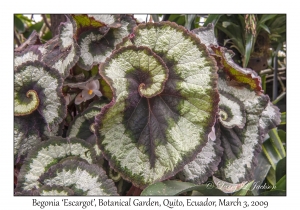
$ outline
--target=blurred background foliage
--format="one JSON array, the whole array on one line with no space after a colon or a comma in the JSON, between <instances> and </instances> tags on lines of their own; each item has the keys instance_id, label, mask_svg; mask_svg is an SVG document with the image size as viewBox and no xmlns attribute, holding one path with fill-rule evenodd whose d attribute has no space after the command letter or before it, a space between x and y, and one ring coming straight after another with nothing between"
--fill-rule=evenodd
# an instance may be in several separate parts
<instances>
[{"instance_id":1,"label":"blurred background foliage","mask_svg":"<svg viewBox=\"0 0 300 210\"><path fill-rule=\"evenodd\" d=\"M41 18L39 18L39 15L31 15L15 14L14 17L14 42L15 46L18 45L18 46L26 40L34 30L39 33L41 41L45 42L53 37L50 29L50 15L41 15L40 14ZM38 21L34 20L36 18Z\"/></svg>"}]
</instances>

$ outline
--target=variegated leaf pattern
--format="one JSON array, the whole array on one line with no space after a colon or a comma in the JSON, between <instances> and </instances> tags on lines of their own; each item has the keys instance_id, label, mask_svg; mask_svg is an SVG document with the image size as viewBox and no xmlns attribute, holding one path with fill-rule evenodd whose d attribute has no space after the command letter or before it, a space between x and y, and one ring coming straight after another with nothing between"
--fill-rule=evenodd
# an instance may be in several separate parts
<instances>
[{"instance_id":1,"label":"variegated leaf pattern","mask_svg":"<svg viewBox=\"0 0 300 210\"><path fill-rule=\"evenodd\" d=\"M50 131L48 130L49 128L46 123L43 123L44 119L38 112L36 112L29 116L18 117L14 117L14 162L17 163L25 158L28 152L34 148L39 143L44 140L46 140L50 137L55 136L62 135L62 123L55 127Z\"/></svg>"},{"instance_id":2,"label":"variegated leaf pattern","mask_svg":"<svg viewBox=\"0 0 300 210\"><path fill-rule=\"evenodd\" d=\"M31 45L33 46L29 46L25 49L21 51L15 51L14 56L14 70L16 70L16 68L27 62L41 61L40 60L42 55L39 50L39 45Z\"/></svg>"},{"instance_id":3,"label":"variegated leaf pattern","mask_svg":"<svg viewBox=\"0 0 300 210\"><path fill-rule=\"evenodd\" d=\"M179 176L181 180L194 183L197 184L201 184L207 181L208 177L209 177L214 174L214 172L218 170L218 166L221 160L221 159L223 152L223 148L221 147L220 132L218 128L216 131L212 130L212 135L209 139L207 143L193 161L184 166L183 171L179 172Z\"/></svg>"},{"instance_id":4,"label":"variegated leaf pattern","mask_svg":"<svg viewBox=\"0 0 300 210\"><path fill-rule=\"evenodd\" d=\"M261 150L262 139L261 136L261 131L259 127L259 122L262 114L269 102L269 97L262 94L258 94L248 86L242 87L231 86L229 81L226 80L226 76L220 72L220 77L218 83L220 97L219 108L220 106L219 116L222 146L224 150L219 172L222 174L222 179L232 183L239 183L245 181L250 181L253 177L253 172L257 161L256 156Z\"/></svg>"},{"instance_id":5,"label":"variegated leaf pattern","mask_svg":"<svg viewBox=\"0 0 300 210\"><path fill-rule=\"evenodd\" d=\"M83 161L75 159L68 159L62 161L59 163L50 167L48 171L43 174L40 178L40 182L44 185L51 186L59 186L71 188L75 195L85 195L89 196L93 195L102 196L107 196L118 195L117 190L115 186L113 181L107 177L106 172L95 164L89 164Z\"/></svg>"},{"instance_id":6,"label":"variegated leaf pattern","mask_svg":"<svg viewBox=\"0 0 300 210\"><path fill-rule=\"evenodd\" d=\"M103 106L105 106L108 102L109 101L100 100L94 102L90 104L88 108L80 114L76 116L69 126L67 134L68 137L76 137L85 140L93 146L96 152L96 153L98 157L101 153L96 142L97 140L95 134L95 127L94 129L95 123L95 116L99 114Z\"/></svg>"},{"instance_id":7,"label":"variegated leaf pattern","mask_svg":"<svg viewBox=\"0 0 300 210\"><path fill-rule=\"evenodd\" d=\"M65 116L66 110L65 101L62 95L62 80L59 74L53 69L47 67L41 63L37 61L33 62L28 62L18 67L15 72L14 79L14 116L20 116L29 115L36 110L43 116L45 122L49 127L50 129L60 123Z\"/></svg>"},{"instance_id":8,"label":"variegated leaf pattern","mask_svg":"<svg viewBox=\"0 0 300 210\"><path fill-rule=\"evenodd\" d=\"M80 67L86 70L90 70L93 66L105 61L106 58L111 55L112 52L118 44L122 42L123 39L129 35L132 31L136 24L132 17L128 15L122 15L120 18L120 27L116 28L111 28L104 26L101 29L90 26L90 30L86 30L78 35L78 43L80 47L80 58L78 64ZM99 17L102 15L98 15Z\"/></svg>"},{"instance_id":9,"label":"variegated leaf pattern","mask_svg":"<svg viewBox=\"0 0 300 210\"><path fill-rule=\"evenodd\" d=\"M44 185L37 189L33 189L15 193L16 196L72 196L74 195L74 191L71 189L67 187L64 187L55 185L51 186L47 185Z\"/></svg>"},{"instance_id":10,"label":"variegated leaf pattern","mask_svg":"<svg viewBox=\"0 0 300 210\"><path fill-rule=\"evenodd\" d=\"M80 54L80 50L78 45L74 37L76 30L76 24L71 16L66 16L67 20L66 22L61 23L58 29L59 30L59 34L38 48L42 56L42 60L46 65L55 69L61 74L63 78L68 77L70 73L70 69L77 63Z\"/></svg>"},{"instance_id":11,"label":"variegated leaf pattern","mask_svg":"<svg viewBox=\"0 0 300 210\"><path fill-rule=\"evenodd\" d=\"M213 24L190 31L171 22L158 22L137 25L136 21L132 15L92 14L94 15L66 15L66 22L61 23L58 29L59 34L44 44L40 41L38 33L34 31L24 43L14 50L14 162L20 164L26 158L19 175L15 195L118 195L117 190L112 180L108 179L103 169L99 168L100 152L102 161L104 156L109 164L109 173L117 173L116 182L120 179L119 174L136 187L143 188L153 183L167 179L178 173L181 180L200 184L205 182L212 174L214 180L232 187L241 187L244 182L252 180L257 154L261 152L262 142L266 134L280 123L280 111L262 91L260 77L250 69L242 68L233 61L233 52L223 47L219 47L214 34ZM102 95L108 98L110 102L101 99L90 104L88 108L83 108L86 104L80 104L82 112L75 113L75 119L69 124L71 117L65 121L67 104L62 93L63 80L67 78L64 91L72 89L74 96L78 95L76 88L83 88L90 80L99 79ZM68 125L67 139L53 136L61 135L65 125ZM99 64L100 79L95 70ZM216 71L219 66L219 77Z\"/></svg>"},{"instance_id":12,"label":"variegated leaf pattern","mask_svg":"<svg viewBox=\"0 0 300 210\"><path fill-rule=\"evenodd\" d=\"M14 113L15 117L14 128L14 153L16 157L25 156L28 150L32 148L34 144L49 136L56 135L58 131L58 127L66 115L66 107L65 100L62 94L62 79L57 71L46 66L38 61L32 62L28 61L17 67L14 76Z\"/></svg>"},{"instance_id":13,"label":"variegated leaf pattern","mask_svg":"<svg viewBox=\"0 0 300 210\"><path fill-rule=\"evenodd\" d=\"M55 185L51 186L47 185L45 185L38 189L39 195L44 196L72 196L74 195L74 191L67 187L64 187Z\"/></svg>"},{"instance_id":14,"label":"variegated leaf pattern","mask_svg":"<svg viewBox=\"0 0 300 210\"><path fill-rule=\"evenodd\" d=\"M262 113L259 123L259 126L261 130L261 135L262 140L263 140L266 134L272 129L279 125L281 121L281 114L278 107L270 102L269 102L267 106Z\"/></svg>"},{"instance_id":15,"label":"variegated leaf pattern","mask_svg":"<svg viewBox=\"0 0 300 210\"><path fill-rule=\"evenodd\" d=\"M90 15L86 15L90 18L92 18L99 22L104 24L108 27L112 28L116 28L120 27L120 15L103 14L88 14Z\"/></svg>"},{"instance_id":16,"label":"variegated leaf pattern","mask_svg":"<svg viewBox=\"0 0 300 210\"><path fill-rule=\"evenodd\" d=\"M18 178L18 182L17 186L16 191L20 192L35 189L37 189L43 185L39 180L42 175L47 172L50 167L56 164L61 160L68 157L79 157L85 161L90 164L94 163L95 159L95 152L91 145L85 141L80 139L76 138L65 139L61 137L53 137L48 140L44 141L39 144L29 153L26 161L23 165L20 171Z\"/></svg>"},{"instance_id":17,"label":"variegated leaf pattern","mask_svg":"<svg viewBox=\"0 0 300 210\"><path fill-rule=\"evenodd\" d=\"M200 39L201 43L205 44L207 46L210 53L213 54L213 49L212 51L211 46L218 46L217 40L214 33L214 25L211 23L206 26L208 27L203 27L197 28L191 31L193 33Z\"/></svg>"},{"instance_id":18,"label":"variegated leaf pattern","mask_svg":"<svg viewBox=\"0 0 300 210\"><path fill-rule=\"evenodd\" d=\"M121 173L122 177L132 182L135 186L144 187L150 184L170 177L179 171L199 153L206 143L215 121L215 116L218 108L217 104L219 100L216 84L217 77L215 62L209 55L205 47L196 36L188 32L182 27L170 22L140 24L131 35L133 46L122 47L113 53L100 68L100 73L110 86L114 93L112 102L103 108L96 120L96 131L100 148L110 165L117 171Z\"/></svg>"},{"instance_id":19,"label":"variegated leaf pattern","mask_svg":"<svg viewBox=\"0 0 300 210\"><path fill-rule=\"evenodd\" d=\"M218 63L220 70L220 76L218 84L220 96L219 109L219 122L221 130L221 139L224 152L218 173L223 179L233 183L240 183L240 181L250 181L253 177L253 169L256 163L256 154L261 152L261 143L266 133L272 128L276 127L280 121L280 114L278 108L271 103L267 95L263 95L261 87L261 79L256 73L250 69L242 68L233 62L232 57L232 51L219 47L214 36L214 26L210 24L208 26L192 30L201 40L208 47L210 54L214 56Z\"/></svg>"},{"instance_id":20,"label":"variegated leaf pattern","mask_svg":"<svg viewBox=\"0 0 300 210\"><path fill-rule=\"evenodd\" d=\"M40 130L35 127L34 124L29 123L25 120L18 118L20 117L15 117L14 120L14 163L18 163L21 157L25 157L29 151L33 148L40 142L41 142L42 138L39 134ZM40 119L38 120L43 120L39 115L35 116ZM27 124L32 124L30 125Z\"/></svg>"}]
</instances>

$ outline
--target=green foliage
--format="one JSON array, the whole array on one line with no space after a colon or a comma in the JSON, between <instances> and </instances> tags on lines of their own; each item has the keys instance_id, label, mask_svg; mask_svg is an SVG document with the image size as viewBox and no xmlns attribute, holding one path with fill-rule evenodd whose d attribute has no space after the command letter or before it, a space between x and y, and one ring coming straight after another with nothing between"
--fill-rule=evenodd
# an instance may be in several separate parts
<instances>
[{"instance_id":1,"label":"green foliage","mask_svg":"<svg viewBox=\"0 0 300 210\"><path fill-rule=\"evenodd\" d=\"M191 30L199 27L199 23L200 17L198 15L194 14L182 15L184 14L173 14L169 15L167 20L172 22L176 22L179 25L183 26L189 30ZM157 22L156 20L155 22Z\"/></svg>"},{"instance_id":2,"label":"green foliage","mask_svg":"<svg viewBox=\"0 0 300 210\"><path fill-rule=\"evenodd\" d=\"M207 24L213 23L211 24L216 25L218 23L219 19L222 15L214 14L212 14L208 16L203 26L205 27L209 25Z\"/></svg>"},{"instance_id":3,"label":"green foliage","mask_svg":"<svg viewBox=\"0 0 300 210\"><path fill-rule=\"evenodd\" d=\"M225 33L228 38L223 44L230 44L230 48L235 48L240 54L243 61L243 68L247 67L249 59L254 52L255 44L257 39L262 32L267 32L272 45L276 49L278 45L286 40L285 30L286 32L286 15L265 14L263 15L209 15L204 25L206 26L210 23L214 23L218 31Z\"/></svg>"},{"instance_id":4,"label":"green foliage","mask_svg":"<svg viewBox=\"0 0 300 210\"><path fill-rule=\"evenodd\" d=\"M161 196L168 196L181 195L192 191L196 191L203 195L207 196L212 195L217 195L222 196L226 195L226 194L219 190L213 187L211 188L206 187L209 185L197 185L187 182L174 181L176 180L173 181L166 181L157 183L152 185L145 188L141 194L141 195L146 196L160 195Z\"/></svg>"},{"instance_id":5,"label":"green foliage","mask_svg":"<svg viewBox=\"0 0 300 210\"><path fill-rule=\"evenodd\" d=\"M17 45L19 45L27 39L28 39L31 34L35 31L40 35L40 39L44 41L50 40L52 38L52 34L50 30L45 22L45 19L40 20L42 21L37 22L21 14L15 14L14 17L14 26L16 30L14 31L15 35L15 41ZM50 22L50 19L46 17L47 21Z\"/></svg>"},{"instance_id":6,"label":"green foliage","mask_svg":"<svg viewBox=\"0 0 300 210\"><path fill-rule=\"evenodd\" d=\"M277 182L272 186L276 186L277 187L268 191L263 192L261 195L266 196L285 196L286 194L286 175L285 175Z\"/></svg>"},{"instance_id":7,"label":"green foliage","mask_svg":"<svg viewBox=\"0 0 300 210\"><path fill-rule=\"evenodd\" d=\"M286 124L286 112L283 112L281 115L281 123L279 124L284 125Z\"/></svg>"},{"instance_id":8,"label":"green foliage","mask_svg":"<svg viewBox=\"0 0 300 210\"><path fill-rule=\"evenodd\" d=\"M254 182L254 181L247 183L242 189L237 192L236 192L232 195L237 196L243 196L247 195L247 194L250 190Z\"/></svg>"},{"instance_id":9,"label":"green foliage","mask_svg":"<svg viewBox=\"0 0 300 210\"><path fill-rule=\"evenodd\" d=\"M286 165L285 148L283 145L283 141L285 141L285 132L281 130L280 131L280 136L279 133L276 129L273 129L269 132L270 138L266 140L263 144L263 150L264 156L260 157L263 158L267 157L266 158L271 166L268 173L266 177L266 181L272 186L275 186L269 191L262 192L262 195L285 195L286 187L285 188Z\"/></svg>"},{"instance_id":10,"label":"green foliage","mask_svg":"<svg viewBox=\"0 0 300 210\"><path fill-rule=\"evenodd\" d=\"M14 25L17 30L22 33L23 31L24 33L25 27L25 26L23 22L20 18L21 17L19 17L16 15L14 15Z\"/></svg>"}]
</instances>

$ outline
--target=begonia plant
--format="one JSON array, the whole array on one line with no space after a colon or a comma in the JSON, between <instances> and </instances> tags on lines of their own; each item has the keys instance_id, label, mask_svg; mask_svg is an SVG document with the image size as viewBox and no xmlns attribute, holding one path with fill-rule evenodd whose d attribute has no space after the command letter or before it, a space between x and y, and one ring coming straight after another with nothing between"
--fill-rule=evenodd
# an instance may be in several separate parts
<instances>
[{"instance_id":1,"label":"begonia plant","mask_svg":"<svg viewBox=\"0 0 300 210\"><path fill-rule=\"evenodd\" d=\"M188 184L189 189L199 190L203 184L210 180L218 180L238 186L255 179L255 168L258 164L258 154L262 154L262 145L270 130L280 124L280 113L278 108L270 102L269 96L263 92L259 75L250 69L243 68L234 62L232 51L218 44L215 37L213 24L191 30L170 21L141 23L135 19L133 15L101 15L75 14L65 16L66 21L59 24L57 35L44 42L35 31L28 38L24 43L15 49L14 60L14 164L21 166L15 190L15 195L122 195L131 188L139 188L146 195L161 182L175 179Z\"/></svg>"}]
</instances>

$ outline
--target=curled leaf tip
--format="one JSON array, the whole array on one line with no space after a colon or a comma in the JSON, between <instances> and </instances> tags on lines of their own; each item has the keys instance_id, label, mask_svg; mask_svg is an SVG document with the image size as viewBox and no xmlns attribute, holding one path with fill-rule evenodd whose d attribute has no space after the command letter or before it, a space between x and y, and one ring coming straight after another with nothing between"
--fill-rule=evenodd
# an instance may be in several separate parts
<instances>
[{"instance_id":1,"label":"curled leaf tip","mask_svg":"<svg viewBox=\"0 0 300 210\"><path fill-rule=\"evenodd\" d=\"M210 46L214 53L212 54L216 59L218 62L219 67L225 72L226 72L227 76L230 80L231 84L236 86L239 85L249 86L251 90L253 90L260 94L263 92L261 85L261 79L257 74L256 72L252 70L247 68L243 68L238 65L233 61L232 56L235 54L230 50L225 49L227 48L210 45L212 46Z\"/></svg>"},{"instance_id":2,"label":"curled leaf tip","mask_svg":"<svg viewBox=\"0 0 300 210\"><path fill-rule=\"evenodd\" d=\"M14 116L22 116L30 114L38 108L40 101L37 92L34 90L28 90L26 94L26 99L22 102L15 100Z\"/></svg>"},{"instance_id":3,"label":"curled leaf tip","mask_svg":"<svg viewBox=\"0 0 300 210\"><path fill-rule=\"evenodd\" d=\"M132 45L132 46L123 47L119 50L115 51L111 57L105 62L105 65L101 65L100 70L100 74L112 84L112 79L111 79L105 75L109 75L113 72L121 77L124 73L128 75L128 77L132 77L132 81L135 81L138 85L137 91L138 91L141 97L151 98L159 94L163 91L165 83L168 77L169 70L163 60L158 56L150 49L146 47L137 47Z\"/></svg>"}]
</instances>

